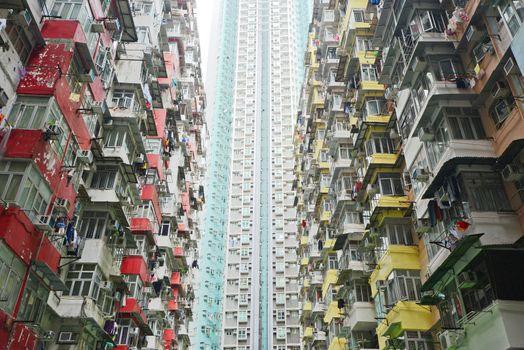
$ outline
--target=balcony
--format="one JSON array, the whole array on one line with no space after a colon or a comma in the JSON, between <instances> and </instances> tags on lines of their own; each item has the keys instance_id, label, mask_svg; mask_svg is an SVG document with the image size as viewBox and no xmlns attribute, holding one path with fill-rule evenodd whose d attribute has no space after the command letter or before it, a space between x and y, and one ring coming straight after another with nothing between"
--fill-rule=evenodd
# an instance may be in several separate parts
<instances>
[{"instance_id":1,"label":"balcony","mask_svg":"<svg viewBox=\"0 0 524 350\"><path fill-rule=\"evenodd\" d=\"M426 332L430 330L434 323L434 317L431 310L418 304L417 302L411 301L401 301L396 303L394 307L387 313L384 321L380 322L376 329L379 339L385 337L398 338L405 330Z\"/></svg>"},{"instance_id":2,"label":"balcony","mask_svg":"<svg viewBox=\"0 0 524 350\"><path fill-rule=\"evenodd\" d=\"M407 196L389 195L383 195L377 192L370 200L370 222L374 222L376 219L379 224L383 219L387 217L392 218L397 218L404 217L407 211L411 206L411 202Z\"/></svg>"},{"instance_id":3,"label":"balcony","mask_svg":"<svg viewBox=\"0 0 524 350\"><path fill-rule=\"evenodd\" d=\"M142 330L145 335L153 335L153 332L148 324L148 320L146 315L142 307L138 301L134 298L127 298L125 306L121 306L118 312L120 315L120 317L128 317L133 319L137 323L138 327Z\"/></svg>"},{"instance_id":4,"label":"balcony","mask_svg":"<svg viewBox=\"0 0 524 350\"><path fill-rule=\"evenodd\" d=\"M99 329L101 334L105 335L105 338L110 339L109 335L104 330L104 325L106 320L105 316L93 299L88 297L76 296L61 296L59 304L54 310L60 318L67 319L77 319L80 323L80 320L88 321Z\"/></svg>"},{"instance_id":5,"label":"balcony","mask_svg":"<svg viewBox=\"0 0 524 350\"><path fill-rule=\"evenodd\" d=\"M419 252L417 246L389 245L383 255L378 262L377 266L370 276L369 281L371 288L373 297L376 296L377 290L377 281L385 281L392 271L397 269L416 270L420 270Z\"/></svg>"},{"instance_id":6,"label":"balcony","mask_svg":"<svg viewBox=\"0 0 524 350\"><path fill-rule=\"evenodd\" d=\"M377 323L376 319L375 306L372 302L353 302L350 306L345 308L345 316L343 322L343 327L351 330L352 331L369 331L375 328Z\"/></svg>"},{"instance_id":7,"label":"balcony","mask_svg":"<svg viewBox=\"0 0 524 350\"><path fill-rule=\"evenodd\" d=\"M120 269L120 273L123 275L138 275L144 284L150 284L149 270L147 266L143 256L139 255L128 255L123 257Z\"/></svg>"},{"instance_id":8,"label":"balcony","mask_svg":"<svg viewBox=\"0 0 524 350\"><path fill-rule=\"evenodd\" d=\"M326 341L327 337L325 332L324 331L320 331L315 329L313 332L313 344L318 343L322 343Z\"/></svg>"},{"instance_id":9,"label":"balcony","mask_svg":"<svg viewBox=\"0 0 524 350\"><path fill-rule=\"evenodd\" d=\"M86 239L82 251L81 256L77 263L84 264L97 264L106 276L112 272L113 262L114 264L113 256L111 251L108 247L105 241L101 239Z\"/></svg>"},{"instance_id":10,"label":"balcony","mask_svg":"<svg viewBox=\"0 0 524 350\"><path fill-rule=\"evenodd\" d=\"M330 342L328 350L346 350L346 346L348 342L348 340L344 337L333 337Z\"/></svg>"}]
</instances>

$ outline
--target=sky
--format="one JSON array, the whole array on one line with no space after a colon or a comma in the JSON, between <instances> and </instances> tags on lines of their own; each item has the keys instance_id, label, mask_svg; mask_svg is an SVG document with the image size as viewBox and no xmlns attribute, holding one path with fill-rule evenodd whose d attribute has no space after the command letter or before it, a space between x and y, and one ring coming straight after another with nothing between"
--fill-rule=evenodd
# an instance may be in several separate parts
<instances>
[{"instance_id":1,"label":"sky","mask_svg":"<svg viewBox=\"0 0 524 350\"><path fill-rule=\"evenodd\" d=\"M197 17L200 40L201 56L201 65L205 82L207 77L208 59L208 55L211 36L211 32L213 19L213 15L216 14L217 9L216 8L219 0L196 0L197 6Z\"/></svg>"}]
</instances>

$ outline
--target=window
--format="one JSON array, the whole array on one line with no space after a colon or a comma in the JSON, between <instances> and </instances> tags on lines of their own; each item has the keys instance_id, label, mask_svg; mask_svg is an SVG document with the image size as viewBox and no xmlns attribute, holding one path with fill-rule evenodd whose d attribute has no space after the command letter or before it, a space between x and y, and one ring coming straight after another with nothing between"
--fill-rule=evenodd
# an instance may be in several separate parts
<instances>
[{"instance_id":1,"label":"window","mask_svg":"<svg viewBox=\"0 0 524 350\"><path fill-rule=\"evenodd\" d=\"M342 159L351 159L351 150L352 148L350 144L340 144L339 149L339 157Z\"/></svg>"},{"instance_id":2,"label":"window","mask_svg":"<svg viewBox=\"0 0 524 350\"><path fill-rule=\"evenodd\" d=\"M367 156L371 156L376 153L393 153L394 148L392 142L386 134L380 133L374 133L370 139L366 142L365 147Z\"/></svg>"},{"instance_id":3,"label":"window","mask_svg":"<svg viewBox=\"0 0 524 350\"><path fill-rule=\"evenodd\" d=\"M457 108L451 108L449 107L445 109L450 130L453 139L483 139L486 137L480 116L473 110Z\"/></svg>"},{"instance_id":4,"label":"window","mask_svg":"<svg viewBox=\"0 0 524 350\"><path fill-rule=\"evenodd\" d=\"M0 308L11 315L20 292L20 287L22 284L22 280L25 275L25 267L22 261L0 240L0 279L2 282L0 285Z\"/></svg>"},{"instance_id":5,"label":"window","mask_svg":"<svg viewBox=\"0 0 524 350\"><path fill-rule=\"evenodd\" d=\"M98 36L98 34L91 31L92 16L88 8L85 4L83 0L55 0L51 9L50 16L56 16L63 19L78 20L82 27L87 38L88 46L91 52L93 52Z\"/></svg>"},{"instance_id":6,"label":"window","mask_svg":"<svg viewBox=\"0 0 524 350\"><path fill-rule=\"evenodd\" d=\"M468 202L471 210L476 211L492 211L496 212L501 211L512 211L499 173L477 172L464 172L461 176L464 185L465 191L463 195L464 199Z\"/></svg>"},{"instance_id":7,"label":"window","mask_svg":"<svg viewBox=\"0 0 524 350\"><path fill-rule=\"evenodd\" d=\"M277 339L285 339L286 337L286 328L284 327L277 327Z\"/></svg>"},{"instance_id":8,"label":"window","mask_svg":"<svg viewBox=\"0 0 524 350\"><path fill-rule=\"evenodd\" d=\"M114 188L117 176L117 170L113 168L98 168L96 174L95 172L91 181L91 188L96 189L106 190Z\"/></svg>"},{"instance_id":9,"label":"window","mask_svg":"<svg viewBox=\"0 0 524 350\"><path fill-rule=\"evenodd\" d=\"M49 98L43 98L19 96L9 115L9 124L15 128L26 129L43 129L47 120L49 108Z\"/></svg>"},{"instance_id":10,"label":"window","mask_svg":"<svg viewBox=\"0 0 524 350\"><path fill-rule=\"evenodd\" d=\"M111 82L111 77L113 69L111 62L111 54L109 48L100 47L97 53L96 58L96 67L99 74L106 87L108 87Z\"/></svg>"},{"instance_id":11,"label":"window","mask_svg":"<svg viewBox=\"0 0 524 350\"><path fill-rule=\"evenodd\" d=\"M133 109L136 113L140 109L140 105L135 98L135 92L132 90L126 90L114 89L112 97L112 101L113 107L125 109Z\"/></svg>"},{"instance_id":12,"label":"window","mask_svg":"<svg viewBox=\"0 0 524 350\"><path fill-rule=\"evenodd\" d=\"M276 304L281 305L285 304L285 294L283 293L276 293Z\"/></svg>"},{"instance_id":13,"label":"window","mask_svg":"<svg viewBox=\"0 0 524 350\"><path fill-rule=\"evenodd\" d=\"M99 239L103 238L106 230L106 226L109 219L109 213L107 212L87 211L83 213L82 218L79 229L80 236L86 239Z\"/></svg>"},{"instance_id":14,"label":"window","mask_svg":"<svg viewBox=\"0 0 524 350\"><path fill-rule=\"evenodd\" d=\"M28 278L24 290L24 292L20 306L19 312L17 318L23 320L30 320L35 323L39 323L41 319L44 310L47 304L47 299L50 291L43 285L35 275L31 273Z\"/></svg>"},{"instance_id":15,"label":"window","mask_svg":"<svg viewBox=\"0 0 524 350\"><path fill-rule=\"evenodd\" d=\"M360 10L361 9L357 10L353 10L352 12L353 18L355 22L364 22L365 20L365 15L364 10Z\"/></svg>"},{"instance_id":16,"label":"window","mask_svg":"<svg viewBox=\"0 0 524 350\"><path fill-rule=\"evenodd\" d=\"M411 231L411 224L392 224L390 223L385 225L385 229L387 237L389 244L398 245L413 245L413 239Z\"/></svg>"},{"instance_id":17,"label":"window","mask_svg":"<svg viewBox=\"0 0 524 350\"><path fill-rule=\"evenodd\" d=\"M385 101L383 100L369 100L367 101L366 102L366 114L367 116L384 114Z\"/></svg>"},{"instance_id":18,"label":"window","mask_svg":"<svg viewBox=\"0 0 524 350\"><path fill-rule=\"evenodd\" d=\"M68 295L73 296L87 296L97 300L99 295L99 287L101 280L101 273L95 264L73 264L68 271L66 278L66 286L68 287L69 291Z\"/></svg>"},{"instance_id":19,"label":"window","mask_svg":"<svg viewBox=\"0 0 524 350\"><path fill-rule=\"evenodd\" d=\"M285 321L285 311L283 310L277 310L277 315L276 317L277 321Z\"/></svg>"},{"instance_id":20,"label":"window","mask_svg":"<svg viewBox=\"0 0 524 350\"><path fill-rule=\"evenodd\" d=\"M30 217L34 217L38 215L43 215L46 211L52 193L45 180L42 176L39 170L35 168L32 164L24 162L12 161L7 162L0 162L0 198L6 202L16 202L21 208L25 210Z\"/></svg>"},{"instance_id":21,"label":"window","mask_svg":"<svg viewBox=\"0 0 524 350\"><path fill-rule=\"evenodd\" d=\"M420 271L416 270L394 270L388 277L386 283L386 306L391 307L399 301L407 301L405 300L415 301L419 300L420 296L421 281L420 280Z\"/></svg>"},{"instance_id":22,"label":"window","mask_svg":"<svg viewBox=\"0 0 524 350\"><path fill-rule=\"evenodd\" d=\"M502 17L507 25L512 36L516 36L515 35L521 26L524 19L524 2L521 0L514 1L507 1L506 5L501 8Z\"/></svg>"},{"instance_id":23,"label":"window","mask_svg":"<svg viewBox=\"0 0 524 350\"><path fill-rule=\"evenodd\" d=\"M383 195L403 195L404 193L400 177L400 174L396 173L380 173L379 176L378 183L380 187L380 193Z\"/></svg>"},{"instance_id":24,"label":"window","mask_svg":"<svg viewBox=\"0 0 524 350\"><path fill-rule=\"evenodd\" d=\"M7 21L5 29L14 49L17 53L22 63L26 63L32 49L32 42L27 36L24 29L20 26L12 21Z\"/></svg>"},{"instance_id":25,"label":"window","mask_svg":"<svg viewBox=\"0 0 524 350\"><path fill-rule=\"evenodd\" d=\"M362 80L365 81L376 81L378 80L377 75L377 71L374 65L366 64L362 64L361 66Z\"/></svg>"}]
</instances>

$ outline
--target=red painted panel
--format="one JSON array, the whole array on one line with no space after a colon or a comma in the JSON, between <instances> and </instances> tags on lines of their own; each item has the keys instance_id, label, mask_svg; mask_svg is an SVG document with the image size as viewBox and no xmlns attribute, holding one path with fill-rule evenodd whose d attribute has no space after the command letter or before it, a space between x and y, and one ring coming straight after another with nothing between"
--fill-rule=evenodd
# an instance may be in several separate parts
<instances>
[{"instance_id":1,"label":"red painted panel","mask_svg":"<svg viewBox=\"0 0 524 350\"><path fill-rule=\"evenodd\" d=\"M4 242L25 264L29 264L31 259L35 259L43 234L35 229L31 221L21 208L6 208L0 207L0 237ZM57 272L60 260L60 254L56 248L52 245L48 238L44 236L41 249L37 260L41 260L47 264L52 271Z\"/></svg>"},{"instance_id":2,"label":"red painted panel","mask_svg":"<svg viewBox=\"0 0 524 350\"><path fill-rule=\"evenodd\" d=\"M15 158L34 159L36 165L47 182L54 194L61 198L68 199L71 204L76 200L76 193L71 183L69 182L66 171L61 172L61 162L56 155L47 141L44 141L41 130L16 129L12 129L8 136L9 138L6 145L5 157L10 158ZM71 210L75 209L72 206Z\"/></svg>"},{"instance_id":3,"label":"red painted panel","mask_svg":"<svg viewBox=\"0 0 524 350\"><path fill-rule=\"evenodd\" d=\"M152 230L151 223L149 219L147 218L131 218L131 222L130 230L134 233L140 233L151 232Z\"/></svg>"},{"instance_id":4,"label":"red painted panel","mask_svg":"<svg viewBox=\"0 0 524 350\"><path fill-rule=\"evenodd\" d=\"M129 350L129 346L127 345L119 345L114 348L116 350Z\"/></svg>"},{"instance_id":5,"label":"red painted panel","mask_svg":"<svg viewBox=\"0 0 524 350\"><path fill-rule=\"evenodd\" d=\"M141 200L145 201L149 200L152 201L153 206L155 214L156 217L158 222L162 222L161 212L158 193L155 185L151 184L147 184L142 187Z\"/></svg>"},{"instance_id":6,"label":"red painted panel","mask_svg":"<svg viewBox=\"0 0 524 350\"><path fill-rule=\"evenodd\" d=\"M175 257L183 257L184 255L184 249L181 247L177 247L173 248L173 253Z\"/></svg>"},{"instance_id":7,"label":"red painted panel","mask_svg":"<svg viewBox=\"0 0 524 350\"><path fill-rule=\"evenodd\" d=\"M41 30L42 34L45 39L69 39L75 42L80 43L87 43L86 37L80 24L77 20L46 20Z\"/></svg>"},{"instance_id":8,"label":"red painted panel","mask_svg":"<svg viewBox=\"0 0 524 350\"><path fill-rule=\"evenodd\" d=\"M163 166L162 161L159 154L146 154L147 160L150 167L153 168L157 169L158 174L160 180L165 180L165 176L163 172Z\"/></svg>"},{"instance_id":9,"label":"red painted panel","mask_svg":"<svg viewBox=\"0 0 524 350\"><path fill-rule=\"evenodd\" d=\"M35 334L28 328L24 324L20 323L16 323L13 327L11 338L12 340L10 345L9 350L31 350L36 349L37 342L37 338Z\"/></svg>"},{"instance_id":10,"label":"red painted panel","mask_svg":"<svg viewBox=\"0 0 524 350\"><path fill-rule=\"evenodd\" d=\"M168 311L174 311L178 310L178 302L174 300L169 300L167 307Z\"/></svg>"},{"instance_id":11,"label":"red painted panel","mask_svg":"<svg viewBox=\"0 0 524 350\"><path fill-rule=\"evenodd\" d=\"M181 197L181 201L183 209L186 213L189 213L190 211L189 196L188 192L182 192Z\"/></svg>"},{"instance_id":12,"label":"red painted panel","mask_svg":"<svg viewBox=\"0 0 524 350\"><path fill-rule=\"evenodd\" d=\"M187 228L185 224L183 223L178 223L177 227L178 229L178 233L182 233L187 232Z\"/></svg>"},{"instance_id":13,"label":"red painted panel","mask_svg":"<svg viewBox=\"0 0 524 350\"><path fill-rule=\"evenodd\" d=\"M165 123L167 115L167 110L165 109L154 109L153 111L153 115L157 131L157 136L162 137L164 137L165 129Z\"/></svg>"},{"instance_id":14,"label":"red painted panel","mask_svg":"<svg viewBox=\"0 0 524 350\"><path fill-rule=\"evenodd\" d=\"M139 275L141 280L148 285L150 282L148 268L143 256L139 255L134 255L132 256L125 256L122 261L121 266L121 273L127 275Z\"/></svg>"},{"instance_id":15,"label":"red painted panel","mask_svg":"<svg viewBox=\"0 0 524 350\"><path fill-rule=\"evenodd\" d=\"M170 281L171 285L180 285L181 283L181 273L179 272L173 272L171 276L171 277Z\"/></svg>"},{"instance_id":16,"label":"red painted panel","mask_svg":"<svg viewBox=\"0 0 524 350\"><path fill-rule=\"evenodd\" d=\"M65 44L49 44L44 47L35 48L32 53L27 66L27 73L21 79L17 89L17 94L52 96L58 81L63 78L68 69L70 61L73 55L73 48L66 48Z\"/></svg>"},{"instance_id":17,"label":"red painted panel","mask_svg":"<svg viewBox=\"0 0 524 350\"><path fill-rule=\"evenodd\" d=\"M143 322L147 324L147 317L135 298L127 298L126 303L126 305L121 307L118 312L120 313L127 314L131 314L139 318L139 324Z\"/></svg>"}]
</instances>

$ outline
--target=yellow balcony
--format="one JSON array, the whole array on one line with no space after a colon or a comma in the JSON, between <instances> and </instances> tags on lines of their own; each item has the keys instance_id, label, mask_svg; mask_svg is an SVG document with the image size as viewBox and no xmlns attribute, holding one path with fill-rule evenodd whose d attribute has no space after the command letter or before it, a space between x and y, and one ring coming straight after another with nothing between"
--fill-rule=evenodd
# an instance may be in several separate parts
<instances>
[{"instance_id":1,"label":"yellow balcony","mask_svg":"<svg viewBox=\"0 0 524 350\"><path fill-rule=\"evenodd\" d=\"M361 88L364 94L365 93L368 91L378 91L382 92L386 90L385 89L384 85L375 81L371 81L363 80L361 83Z\"/></svg>"},{"instance_id":2,"label":"yellow balcony","mask_svg":"<svg viewBox=\"0 0 524 350\"><path fill-rule=\"evenodd\" d=\"M301 260L301 266L304 267L308 265L309 263L309 258L307 257L303 257Z\"/></svg>"},{"instance_id":3,"label":"yellow balcony","mask_svg":"<svg viewBox=\"0 0 524 350\"><path fill-rule=\"evenodd\" d=\"M371 200L371 213L370 222L377 226L381 226L385 218L401 218L405 216L406 210L410 208L411 204L407 196L400 196L380 195L380 194L374 196Z\"/></svg>"},{"instance_id":4,"label":"yellow balcony","mask_svg":"<svg viewBox=\"0 0 524 350\"><path fill-rule=\"evenodd\" d=\"M320 216L320 221L327 222L329 222L330 221L332 216L332 212L329 210L322 210Z\"/></svg>"},{"instance_id":5,"label":"yellow balcony","mask_svg":"<svg viewBox=\"0 0 524 350\"><path fill-rule=\"evenodd\" d=\"M343 317L344 315L344 310L339 309L338 306L338 302L336 301L332 301L329 305L327 310L323 319L325 324L329 324L331 323L333 319L338 319Z\"/></svg>"},{"instance_id":6,"label":"yellow balcony","mask_svg":"<svg viewBox=\"0 0 524 350\"><path fill-rule=\"evenodd\" d=\"M313 327L306 327L304 331L303 338L305 339L309 339L313 338Z\"/></svg>"},{"instance_id":7,"label":"yellow balcony","mask_svg":"<svg viewBox=\"0 0 524 350\"><path fill-rule=\"evenodd\" d=\"M312 104L319 107L323 107L324 103L324 96L323 96L319 93L317 88L314 88L313 91L313 95Z\"/></svg>"},{"instance_id":8,"label":"yellow balcony","mask_svg":"<svg viewBox=\"0 0 524 350\"><path fill-rule=\"evenodd\" d=\"M365 122L372 124L388 124L391 118L391 116L389 115L382 114L378 115L367 115L364 121Z\"/></svg>"},{"instance_id":9,"label":"yellow balcony","mask_svg":"<svg viewBox=\"0 0 524 350\"><path fill-rule=\"evenodd\" d=\"M419 270L420 268L419 252L417 246L390 245L380 260L369 278L369 282L371 286L372 296L376 297L377 289L376 285L378 280L385 281L392 271L397 269L410 270Z\"/></svg>"},{"instance_id":10,"label":"yellow balcony","mask_svg":"<svg viewBox=\"0 0 524 350\"><path fill-rule=\"evenodd\" d=\"M325 273L324 280L322 286L322 295L325 296L330 285L334 285L336 283L337 279L337 270L333 269L329 269L331 270L327 270L326 275Z\"/></svg>"},{"instance_id":11,"label":"yellow balcony","mask_svg":"<svg viewBox=\"0 0 524 350\"><path fill-rule=\"evenodd\" d=\"M413 301L402 301L395 304L395 305L388 313L385 320L384 320L377 326L376 331L379 338L380 349L385 349L385 342L387 338L397 338L405 331L416 331L427 332L432 328L434 321L431 309L420 305Z\"/></svg>"},{"instance_id":12,"label":"yellow balcony","mask_svg":"<svg viewBox=\"0 0 524 350\"><path fill-rule=\"evenodd\" d=\"M330 342L328 350L346 350L347 340L345 337L334 337Z\"/></svg>"},{"instance_id":13,"label":"yellow balcony","mask_svg":"<svg viewBox=\"0 0 524 350\"><path fill-rule=\"evenodd\" d=\"M375 153L371 155L371 159L370 160L369 165L382 166L380 165L387 166L394 166L397 162L399 158L399 154L379 153Z\"/></svg>"},{"instance_id":14,"label":"yellow balcony","mask_svg":"<svg viewBox=\"0 0 524 350\"><path fill-rule=\"evenodd\" d=\"M303 314L310 313L311 313L312 309L312 303L308 301L309 302L304 303L302 310Z\"/></svg>"},{"instance_id":15,"label":"yellow balcony","mask_svg":"<svg viewBox=\"0 0 524 350\"><path fill-rule=\"evenodd\" d=\"M307 245L309 242L309 236L302 236L300 239L300 245L303 246Z\"/></svg>"},{"instance_id":16,"label":"yellow balcony","mask_svg":"<svg viewBox=\"0 0 524 350\"><path fill-rule=\"evenodd\" d=\"M306 280L305 278L302 284L302 288L305 290L307 290L310 286L310 280L306 278Z\"/></svg>"},{"instance_id":17,"label":"yellow balcony","mask_svg":"<svg viewBox=\"0 0 524 350\"><path fill-rule=\"evenodd\" d=\"M378 56L378 51L358 51L356 52L356 56L358 59L360 64L375 64L377 56Z\"/></svg>"}]
</instances>

